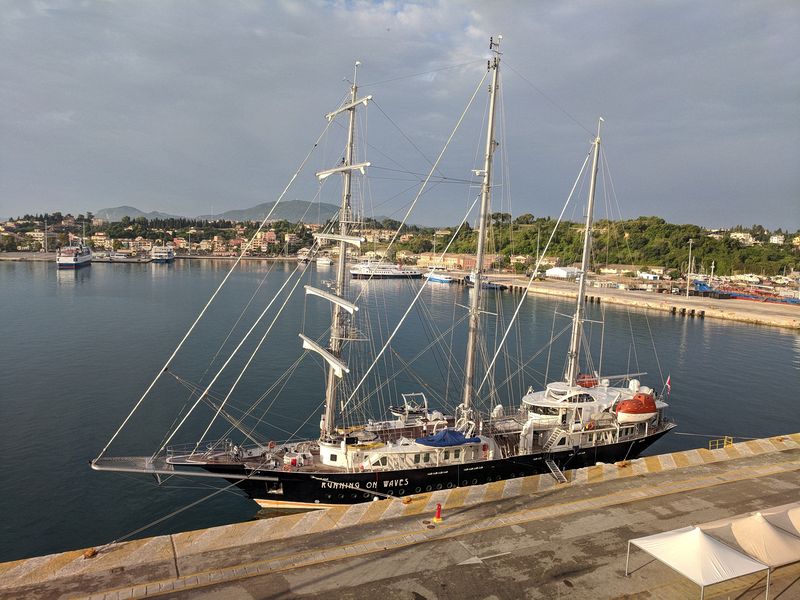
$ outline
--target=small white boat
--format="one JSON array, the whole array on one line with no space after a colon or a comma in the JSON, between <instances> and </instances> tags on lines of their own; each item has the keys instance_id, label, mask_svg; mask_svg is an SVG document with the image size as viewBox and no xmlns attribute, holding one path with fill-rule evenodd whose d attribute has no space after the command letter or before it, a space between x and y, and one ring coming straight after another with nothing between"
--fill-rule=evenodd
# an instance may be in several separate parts
<instances>
[{"instance_id":1,"label":"small white boat","mask_svg":"<svg viewBox=\"0 0 800 600\"><path fill-rule=\"evenodd\" d=\"M315 260L317 265L322 265L329 266L333 265L333 260L330 258L326 256L317 256Z\"/></svg>"},{"instance_id":2,"label":"small white boat","mask_svg":"<svg viewBox=\"0 0 800 600\"><path fill-rule=\"evenodd\" d=\"M448 284L453 282L454 278L451 276L433 271L432 272L428 272L422 275L431 282L442 283Z\"/></svg>"}]
</instances>

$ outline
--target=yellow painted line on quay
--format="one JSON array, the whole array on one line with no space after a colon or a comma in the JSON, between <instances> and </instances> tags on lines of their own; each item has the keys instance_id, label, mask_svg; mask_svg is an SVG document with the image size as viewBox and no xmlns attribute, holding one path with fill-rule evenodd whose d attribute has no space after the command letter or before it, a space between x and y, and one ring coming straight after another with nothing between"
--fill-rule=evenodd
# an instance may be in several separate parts
<instances>
[{"instance_id":1,"label":"yellow painted line on quay","mask_svg":"<svg viewBox=\"0 0 800 600\"><path fill-rule=\"evenodd\" d=\"M226 580L237 580L280 572L299 567L307 567L343 559L367 555L383 551L387 548L386 542L394 541L392 548L408 547L429 541L438 541L505 527L514 524L527 523L558 514L567 515L579 512L657 498L699 489L716 487L745 480L771 476L779 473L800 470L800 460L790 460L779 463L734 469L721 474L709 474L688 478L679 482L671 482L657 486L647 485L630 490L623 490L595 497L551 504L531 509L522 509L506 515L502 524L493 516L467 523L450 523L446 520L437 526L441 530L457 528L441 535L432 535L428 529L413 530L362 540L358 542L309 550L227 568L226 570L266 567L271 563L285 563L277 568L235 576ZM186 590L197 589L226 581L218 578L213 581L181 588ZM182 576L182 580L218 573L220 570L209 570ZM299 561L308 556L318 556L316 560ZM134 586L127 586L119 590L127 590ZM148 585L162 583L149 581ZM343 554L335 553L344 550Z\"/></svg>"}]
</instances>

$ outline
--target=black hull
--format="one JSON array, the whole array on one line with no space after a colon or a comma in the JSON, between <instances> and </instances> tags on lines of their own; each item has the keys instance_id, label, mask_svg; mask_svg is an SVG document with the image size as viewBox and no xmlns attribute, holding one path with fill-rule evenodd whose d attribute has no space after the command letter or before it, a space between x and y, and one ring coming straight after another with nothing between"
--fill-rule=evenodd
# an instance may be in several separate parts
<instances>
[{"instance_id":1,"label":"black hull","mask_svg":"<svg viewBox=\"0 0 800 600\"><path fill-rule=\"evenodd\" d=\"M253 499L264 505L311 505L352 504L371 501L377 497L409 495L474 485L550 472L544 461L552 460L563 470L572 469L635 458L670 429L666 429L650 436L609 445L547 453L540 453L455 465L415 469L353 473L318 473L298 471L287 472L265 471L256 474L276 477L278 481L237 480L237 484Z\"/></svg>"}]
</instances>

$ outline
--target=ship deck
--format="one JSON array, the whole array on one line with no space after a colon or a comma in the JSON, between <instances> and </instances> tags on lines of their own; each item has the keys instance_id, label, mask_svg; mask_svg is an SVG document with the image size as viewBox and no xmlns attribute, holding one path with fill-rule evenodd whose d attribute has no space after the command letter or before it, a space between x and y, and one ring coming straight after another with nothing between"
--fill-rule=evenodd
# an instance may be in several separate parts
<instances>
[{"instance_id":1,"label":"ship deck","mask_svg":"<svg viewBox=\"0 0 800 600\"><path fill-rule=\"evenodd\" d=\"M699 587L641 552L631 554L631 576L624 577L627 543L629 539L794 502L800 497L800 434L744 442L714 450L699 449L565 472L569 482L559 485L548 474L414 496L407 504L397 499L328 509L116 544L100 549L96 557L84 559L82 550L0 564L1 598L84 597L114 599L168 595L172 598L277 598L330 597L352 599L375 595L394 598L451 598L474 597L513 598L697 598ZM764 598L766 578L761 573L706 588L705 598ZM770 586L770 598L800 598L800 563L773 570ZM433 521L437 503L443 506L443 521Z\"/></svg>"}]
</instances>

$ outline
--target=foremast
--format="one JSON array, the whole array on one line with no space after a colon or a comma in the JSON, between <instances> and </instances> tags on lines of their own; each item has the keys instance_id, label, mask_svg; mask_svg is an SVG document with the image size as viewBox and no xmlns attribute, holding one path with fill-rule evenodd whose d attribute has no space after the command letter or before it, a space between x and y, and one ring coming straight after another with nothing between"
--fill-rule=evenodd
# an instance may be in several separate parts
<instances>
[{"instance_id":1,"label":"foremast","mask_svg":"<svg viewBox=\"0 0 800 600\"><path fill-rule=\"evenodd\" d=\"M578 378L580 349L582 338L582 329L584 318L584 299L588 272L590 261L592 228L596 186L600 149L600 129L603 121L602 116L598 122L596 137L594 141L593 157L585 226L583 249L576 306L573 319L570 344L568 352L568 363L566 377L566 381L570 387L575 387Z\"/></svg>"},{"instance_id":2,"label":"foremast","mask_svg":"<svg viewBox=\"0 0 800 600\"><path fill-rule=\"evenodd\" d=\"M341 113L348 112L347 142L342 162L336 167L317 173L317 177L321 180L335 173L342 173L342 190L339 214L339 234L315 234L316 239L325 239L338 242L339 251L333 293L329 293L306 286L306 293L326 299L332 304L332 316L328 349L323 349L311 340L301 335L304 341L303 346L320 354L328 364L325 399L325 411L320 424L320 440L332 440L336 429L335 416L338 388L342 377L349 371L341 358L344 343L347 338L350 325L349 315L353 314L358 308L344 298L347 286L346 270L347 246L352 244L360 248L361 238L351 235L350 226L352 222L351 197L352 175L353 170L359 170L363 173L369 162L354 164L356 109L361 104L366 105L371 96L358 99L357 72L361 63L357 61L354 68L354 75L351 87L350 102L325 116L329 121Z\"/></svg>"},{"instance_id":3,"label":"foremast","mask_svg":"<svg viewBox=\"0 0 800 600\"><path fill-rule=\"evenodd\" d=\"M469 307L468 334L465 363L464 387L461 407L465 421L472 421L472 406L479 331L482 294L482 274L484 262L491 194L491 181L493 156L496 145L494 138L495 107L498 88L500 57L499 47L502 36L498 36L497 42L491 37L489 49L494 54L487 65L492 74L490 89L489 109L483 171L475 171L483 176L478 224L478 235L475 268L472 275L474 285Z\"/></svg>"}]
</instances>

